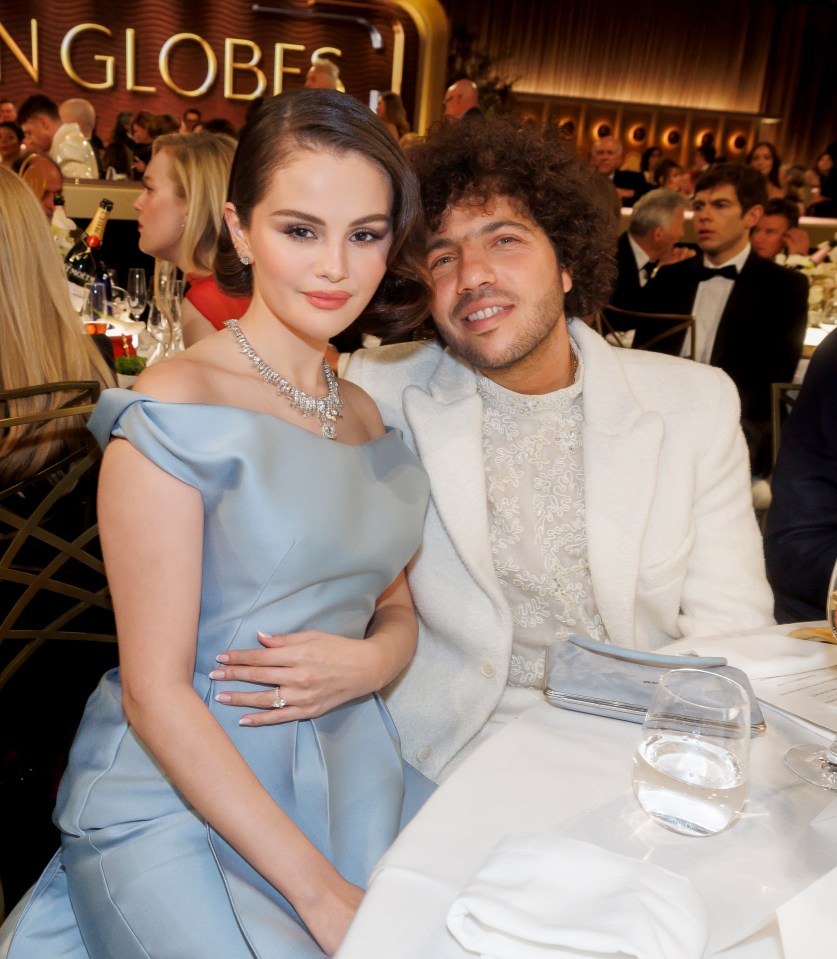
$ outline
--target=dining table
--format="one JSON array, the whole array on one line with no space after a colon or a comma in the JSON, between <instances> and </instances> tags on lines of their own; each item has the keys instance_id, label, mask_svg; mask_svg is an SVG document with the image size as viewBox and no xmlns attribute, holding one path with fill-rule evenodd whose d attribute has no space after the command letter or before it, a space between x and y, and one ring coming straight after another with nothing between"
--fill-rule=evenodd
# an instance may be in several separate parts
<instances>
[{"instance_id":1,"label":"dining table","mask_svg":"<svg viewBox=\"0 0 837 959\"><path fill-rule=\"evenodd\" d=\"M832 731L759 698L767 729L751 740L748 797L740 818L717 836L693 837L672 832L648 818L633 795L631 779L633 756L644 732L640 724L565 709L544 700L507 724L472 752L437 789L378 864L355 919L337 955L338 959L464 959L480 954L466 949L448 928L447 914L498 845L511 837L536 834L546 843L558 836L579 840L614 854L655 865L687 879L706 907L708 935L704 956L710 959L821 959L837 956L837 794L799 780L783 763L787 748L801 742L829 743ZM773 673L822 666L837 685L837 646L788 639L793 657L783 657ZM784 641L794 626L779 626L736 635L729 661L736 666L735 650ZM715 642L684 641L670 648L672 652L723 653L725 637L714 637ZM770 666L755 659L750 666L760 676L771 675Z\"/></svg>"}]
</instances>

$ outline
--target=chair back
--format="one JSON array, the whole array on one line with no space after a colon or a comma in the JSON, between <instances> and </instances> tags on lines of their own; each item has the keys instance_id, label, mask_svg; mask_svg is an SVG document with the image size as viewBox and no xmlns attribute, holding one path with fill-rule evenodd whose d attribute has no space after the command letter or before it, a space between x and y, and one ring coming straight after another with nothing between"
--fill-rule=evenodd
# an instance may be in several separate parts
<instances>
[{"instance_id":1,"label":"chair back","mask_svg":"<svg viewBox=\"0 0 837 959\"><path fill-rule=\"evenodd\" d=\"M113 612L99 545L96 512L96 490L101 453L93 438L84 436L79 446L41 468L34 476L15 481L0 491L0 646L0 688L4 687L21 666L48 640L82 640L115 642ZM26 444L37 443L39 429L58 419L90 415L101 387L95 381L57 383L0 392L0 437L14 427L26 426ZM12 415L9 401L39 395L63 394L60 406L39 412Z\"/></svg>"},{"instance_id":2,"label":"chair back","mask_svg":"<svg viewBox=\"0 0 837 959\"><path fill-rule=\"evenodd\" d=\"M666 352L667 341L682 334L688 337L689 350L688 358L695 360L695 316L680 314L661 314L630 310L608 305L598 315L596 325L609 341L620 346L626 345L625 332L629 330L636 330L630 345L636 349Z\"/></svg>"}]
</instances>

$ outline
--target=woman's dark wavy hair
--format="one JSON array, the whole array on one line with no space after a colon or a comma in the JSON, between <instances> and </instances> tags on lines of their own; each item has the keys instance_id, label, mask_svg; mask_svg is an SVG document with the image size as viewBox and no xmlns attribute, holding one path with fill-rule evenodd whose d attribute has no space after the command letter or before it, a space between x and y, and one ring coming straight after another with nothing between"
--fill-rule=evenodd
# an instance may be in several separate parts
<instances>
[{"instance_id":1,"label":"woman's dark wavy hair","mask_svg":"<svg viewBox=\"0 0 837 959\"><path fill-rule=\"evenodd\" d=\"M747 165L751 164L755 151L761 147L767 148L771 156L772 167L767 176L768 181L773 185L777 187L781 185L779 179L779 173L781 165L781 159L774 145L767 141L759 141L753 147L746 156L745 161Z\"/></svg>"},{"instance_id":2,"label":"woman's dark wavy hair","mask_svg":"<svg viewBox=\"0 0 837 959\"><path fill-rule=\"evenodd\" d=\"M388 174L393 190L392 226L393 240L388 254L387 271L373 298L355 323L359 329L387 339L408 334L419 326L429 313L430 281L425 260L423 219L417 179L383 122L365 106L344 93L322 90L304 90L270 99L252 117L241 133L230 176L228 195L245 227L249 225L254 207L262 200L275 173L301 151L325 150L338 155L352 153L365 157ZM221 229L214 269L216 280L223 291L233 296L249 296L253 291L252 268L241 265L225 222ZM345 188L350 191L353 184L346 182Z\"/></svg>"},{"instance_id":3,"label":"woman's dark wavy hair","mask_svg":"<svg viewBox=\"0 0 837 959\"><path fill-rule=\"evenodd\" d=\"M555 133L501 118L472 119L439 127L427 140L410 149L409 156L419 178L426 220L430 230L437 231L448 208L461 203L483 203L500 195L516 202L547 234L555 250L560 266L568 270L574 283L564 302L568 315L584 316L606 305L616 276L614 224L611 211L605 207L601 191L596 191L589 173Z\"/></svg>"}]
</instances>

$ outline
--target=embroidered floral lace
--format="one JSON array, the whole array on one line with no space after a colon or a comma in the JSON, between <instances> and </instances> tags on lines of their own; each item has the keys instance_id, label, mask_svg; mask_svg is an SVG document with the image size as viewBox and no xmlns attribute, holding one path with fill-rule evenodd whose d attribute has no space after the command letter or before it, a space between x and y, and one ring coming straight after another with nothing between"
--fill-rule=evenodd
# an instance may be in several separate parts
<instances>
[{"instance_id":1,"label":"embroidered floral lace","mask_svg":"<svg viewBox=\"0 0 837 959\"><path fill-rule=\"evenodd\" d=\"M575 384L547 395L527 396L508 391L478 374L476 386L483 401L483 442L492 548L496 574L508 601L513 616L514 630L509 686L543 686L545 647L573 632L606 643L608 639L595 602L587 555L582 444L583 407L582 392L583 369L580 358Z\"/></svg>"}]
</instances>

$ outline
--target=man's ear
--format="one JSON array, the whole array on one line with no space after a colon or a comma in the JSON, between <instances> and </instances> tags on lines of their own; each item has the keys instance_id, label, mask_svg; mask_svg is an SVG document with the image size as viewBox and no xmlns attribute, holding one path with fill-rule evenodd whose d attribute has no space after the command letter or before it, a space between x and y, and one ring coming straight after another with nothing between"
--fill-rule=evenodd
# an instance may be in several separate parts
<instances>
[{"instance_id":1,"label":"man's ear","mask_svg":"<svg viewBox=\"0 0 837 959\"><path fill-rule=\"evenodd\" d=\"M760 204L756 204L744 213L743 217L745 226L749 231L755 226L764 213L764 206Z\"/></svg>"}]
</instances>

